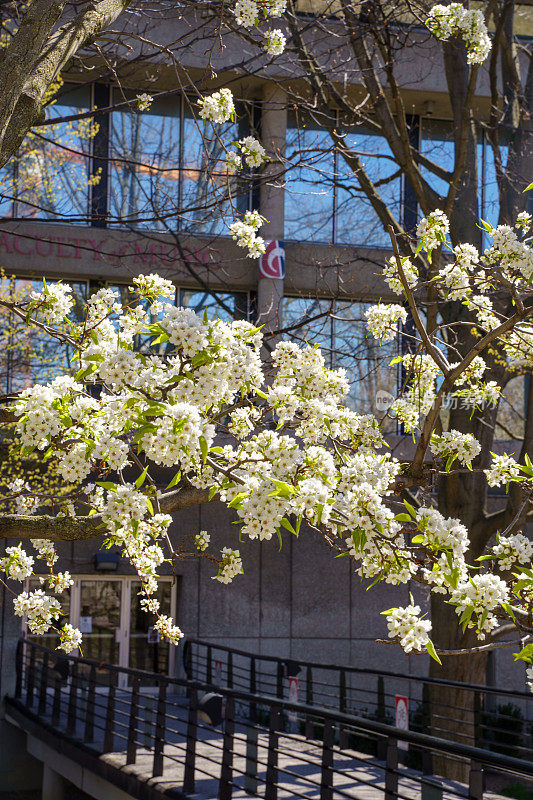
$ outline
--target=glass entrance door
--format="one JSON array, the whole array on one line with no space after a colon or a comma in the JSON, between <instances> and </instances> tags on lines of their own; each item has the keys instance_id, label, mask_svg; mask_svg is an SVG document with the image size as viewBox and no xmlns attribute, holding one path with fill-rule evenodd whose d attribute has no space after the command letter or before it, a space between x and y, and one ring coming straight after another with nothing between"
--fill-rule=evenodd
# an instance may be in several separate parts
<instances>
[{"instance_id":1,"label":"glass entrance door","mask_svg":"<svg viewBox=\"0 0 533 800\"><path fill-rule=\"evenodd\" d=\"M123 615L122 611L123 605L124 583L121 579L79 579L79 620L78 624L83 635L82 649L84 657L98 662L102 664L111 664L122 665L123 657L124 641L126 633L122 621ZM102 670L102 682L107 683L107 677Z\"/></svg>"},{"instance_id":2,"label":"glass entrance door","mask_svg":"<svg viewBox=\"0 0 533 800\"><path fill-rule=\"evenodd\" d=\"M139 593L140 581L132 576L100 576L82 575L75 576L72 588L60 598L65 615L63 619L81 630L83 637L80 655L101 664L97 677L99 683L105 685L109 683L109 672L104 665L110 664L164 674L173 674L176 648L161 640L154 628L154 617L141 610ZM177 613L177 593L180 579L161 578L156 596L159 601L161 614L175 617ZM58 645L57 636L38 637L38 642L53 649ZM41 584L33 580L26 583L26 589L38 588ZM126 677L122 675L120 685L124 684ZM23 624L23 630L28 635L27 627Z\"/></svg>"},{"instance_id":3,"label":"glass entrance door","mask_svg":"<svg viewBox=\"0 0 533 800\"><path fill-rule=\"evenodd\" d=\"M131 581L131 607L129 627L129 667L162 674L169 674L170 664L170 647L168 642L163 641L153 626L154 618L141 609L139 592L141 585L139 581ZM171 582L159 582L156 598L159 602L160 614L165 615L171 615Z\"/></svg>"}]
</instances>

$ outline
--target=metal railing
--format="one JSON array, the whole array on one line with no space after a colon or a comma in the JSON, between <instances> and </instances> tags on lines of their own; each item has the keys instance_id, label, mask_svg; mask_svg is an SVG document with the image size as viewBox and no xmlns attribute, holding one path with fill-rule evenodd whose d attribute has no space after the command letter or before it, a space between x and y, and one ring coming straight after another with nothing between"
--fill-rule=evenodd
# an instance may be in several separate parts
<instances>
[{"instance_id":1,"label":"metal railing","mask_svg":"<svg viewBox=\"0 0 533 800\"><path fill-rule=\"evenodd\" d=\"M262 655L189 637L182 648L184 666L188 678L216 685L283 697L288 695L290 678L297 678L297 694L308 705L316 704L386 723L394 724L396 697L407 697L409 702L409 729L446 738L511 755L517 755L533 761L533 697L531 693L496 687L462 683L448 680L345 665L336 665Z\"/></svg>"},{"instance_id":2,"label":"metal railing","mask_svg":"<svg viewBox=\"0 0 533 800\"><path fill-rule=\"evenodd\" d=\"M54 742L65 738L102 759L108 759L146 785L145 797L160 798L170 786L187 794L195 793L230 800L235 789L273 800L279 795L306 798L357 800L362 797L406 800L434 797L482 799L485 792L512 782L532 785L533 762L413 731L400 731L392 725L329 708L290 701L282 697L220 686L213 699L213 682L170 677L69 656L65 657L27 640L18 646L16 697L7 699L8 709L54 733ZM432 764L439 763L440 774L458 773L459 780L436 779L429 774ZM221 721L213 718L207 698L224 709ZM422 769L412 768L405 758L416 754ZM99 679L106 673L106 687Z\"/></svg>"}]
</instances>

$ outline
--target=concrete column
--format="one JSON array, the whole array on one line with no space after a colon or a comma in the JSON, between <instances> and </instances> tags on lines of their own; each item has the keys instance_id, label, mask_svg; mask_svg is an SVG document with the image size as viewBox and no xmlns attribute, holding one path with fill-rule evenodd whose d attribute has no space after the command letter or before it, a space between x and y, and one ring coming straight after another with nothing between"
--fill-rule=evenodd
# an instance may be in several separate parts
<instances>
[{"instance_id":1,"label":"concrete column","mask_svg":"<svg viewBox=\"0 0 533 800\"><path fill-rule=\"evenodd\" d=\"M285 144L287 113L286 108L286 95L283 89L273 84L268 84L264 87L262 101L261 128L262 143L271 161L263 168L260 191L260 213L269 220L261 229L260 234L267 243L273 240L284 240L284 197L283 178L280 174L283 169L282 161L285 151ZM283 280L262 277L258 276L258 315L259 323L264 325L266 333L281 327L281 302L283 295Z\"/></svg>"},{"instance_id":2,"label":"concrete column","mask_svg":"<svg viewBox=\"0 0 533 800\"><path fill-rule=\"evenodd\" d=\"M64 800L64 781L63 777L53 770L48 764L44 763L43 768L42 793L42 800Z\"/></svg>"}]
</instances>

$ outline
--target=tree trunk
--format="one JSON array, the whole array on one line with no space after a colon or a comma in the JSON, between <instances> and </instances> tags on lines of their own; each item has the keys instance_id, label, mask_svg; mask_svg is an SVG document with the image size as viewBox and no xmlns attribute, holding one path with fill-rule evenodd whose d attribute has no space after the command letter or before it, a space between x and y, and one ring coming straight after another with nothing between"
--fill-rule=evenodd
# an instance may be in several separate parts
<instances>
[{"instance_id":1,"label":"tree trunk","mask_svg":"<svg viewBox=\"0 0 533 800\"><path fill-rule=\"evenodd\" d=\"M438 685L434 688L430 686L430 710L432 735L467 745L479 745L479 725L480 697L474 691ZM475 644L474 637L468 631L463 635L454 608L446 604L440 596L433 596L431 602L431 613L436 649L461 649ZM441 657L442 667L432 659L429 671L430 677L446 680L486 685L486 652L461 656ZM468 783L469 762L435 754L433 761L433 773L446 778Z\"/></svg>"}]
</instances>

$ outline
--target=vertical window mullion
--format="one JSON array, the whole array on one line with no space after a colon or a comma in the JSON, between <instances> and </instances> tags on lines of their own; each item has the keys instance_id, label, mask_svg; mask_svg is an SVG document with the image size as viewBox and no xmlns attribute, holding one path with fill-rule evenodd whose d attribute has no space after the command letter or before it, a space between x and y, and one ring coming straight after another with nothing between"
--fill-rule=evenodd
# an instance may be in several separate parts
<instances>
[{"instance_id":1,"label":"vertical window mullion","mask_svg":"<svg viewBox=\"0 0 533 800\"><path fill-rule=\"evenodd\" d=\"M95 176L100 172L100 181L91 187L90 214L92 227L106 228L109 208L109 165L110 143L110 114L100 115L98 121L99 128L93 140L92 163L91 175ZM111 94L109 85L94 83L93 88L93 106L100 108L109 106Z\"/></svg>"},{"instance_id":2,"label":"vertical window mullion","mask_svg":"<svg viewBox=\"0 0 533 800\"><path fill-rule=\"evenodd\" d=\"M333 204L332 227L331 234L332 232L332 243L336 243L336 232L338 196L337 175L338 177L338 150L335 145L333 155ZM337 129L339 122L339 112L335 110L335 122Z\"/></svg>"},{"instance_id":3,"label":"vertical window mullion","mask_svg":"<svg viewBox=\"0 0 533 800\"><path fill-rule=\"evenodd\" d=\"M179 116L179 143L178 166L179 181L178 188L178 213L176 221L176 229L180 231L181 225L181 221L183 197L183 159L184 137L184 109L185 99L182 93L179 96L180 109Z\"/></svg>"}]
</instances>

